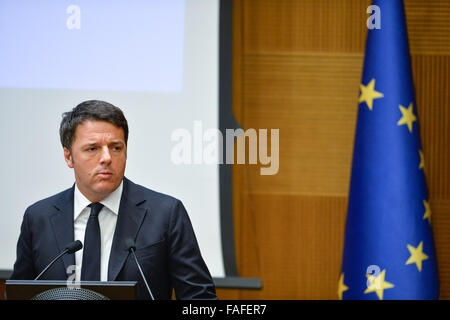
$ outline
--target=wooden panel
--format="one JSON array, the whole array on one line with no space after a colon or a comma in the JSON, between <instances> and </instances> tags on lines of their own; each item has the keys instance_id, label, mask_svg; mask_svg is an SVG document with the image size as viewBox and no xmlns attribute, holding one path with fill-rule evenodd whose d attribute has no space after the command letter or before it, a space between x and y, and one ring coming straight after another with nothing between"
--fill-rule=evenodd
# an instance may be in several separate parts
<instances>
[{"instance_id":1,"label":"wooden panel","mask_svg":"<svg viewBox=\"0 0 450 320\"><path fill-rule=\"evenodd\" d=\"M345 197L311 197L286 195L254 194L250 193L245 196L246 202L245 215L240 215L240 223L249 227L240 234L241 244L246 244L242 250L240 260L246 259L255 263L243 265L241 269L241 275L250 277L261 276L263 280L263 289L259 291L247 291L242 293L241 299L336 299L336 285L341 265L346 206L347 202Z\"/></svg>"},{"instance_id":2,"label":"wooden panel","mask_svg":"<svg viewBox=\"0 0 450 320\"><path fill-rule=\"evenodd\" d=\"M307 194L347 195L349 182L356 116L358 91L361 75L363 56L359 54L344 56L298 54L294 55L262 55L244 56L242 72L243 103L245 107L243 111L245 128L278 128L280 132L280 168L278 174L272 177L261 176L259 167L253 167L248 169L251 178L254 182L252 192L273 192Z\"/></svg>"},{"instance_id":3,"label":"wooden panel","mask_svg":"<svg viewBox=\"0 0 450 320\"><path fill-rule=\"evenodd\" d=\"M239 271L242 276L262 277L263 291L226 291L221 294L232 299L332 299L336 297L337 279L341 263L346 208L357 106L358 87L361 75L366 33L367 7L371 1L361 0L330 1L326 0L247 0L234 2L233 43L233 108L238 121L246 128L280 128L280 168L277 176L261 176L258 165L234 165L234 187L235 237ZM441 299L450 298L450 189L450 96L450 2L446 0L405 0L405 4L421 133L426 161L425 165L433 214L433 225L441 283Z\"/></svg>"},{"instance_id":4,"label":"wooden panel","mask_svg":"<svg viewBox=\"0 0 450 320\"><path fill-rule=\"evenodd\" d=\"M242 2L243 12L244 53L309 51L318 52L364 52L367 28L366 23L368 16L366 9L371 4L371 0L342 0L338 1L322 0L279 0L275 1L259 0L247 0ZM450 2L445 0L404 0L408 27L411 52L416 53L440 54L450 52L450 18Z\"/></svg>"},{"instance_id":5,"label":"wooden panel","mask_svg":"<svg viewBox=\"0 0 450 320\"><path fill-rule=\"evenodd\" d=\"M218 298L221 300L239 300L240 298L240 290L234 289L216 289L216 293Z\"/></svg>"},{"instance_id":6,"label":"wooden panel","mask_svg":"<svg viewBox=\"0 0 450 320\"><path fill-rule=\"evenodd\" d=\"M366 10L371 0L342 0L338 1L322 0L304 0L300 1L286 0L267 1L263 0L241 1L243 8L243 13L244 54L256 52L297 52L301 51L328 52L332 51L349 52L363 52L365 44L366 24L367 17Z\"/></svg>"},{"instance_id":7,"label":"wooden panel","mask_svg":"<svg viewBox=\"0 0 450 320\"><path fill-rule=\"evenodd\" d=\"M425 159L425 170L431 198L436 199L450 199L450 107L450 55L445 56L429 55L412 55L413 70L416 90L416 100L421 128L421 135Z\"/></svg>"},{"instance_id":8,"label":"wooden panel","mask_svg":"<svg viewBox=\"0 0 450 320\"><path fill-rule=\"evenodd\" d=\"M425 159L425 170L431 202L434 237L436 247L441 288L441 299L450 299L450 224L450 132L449 128L450 122L450 97L449 93L450 85L450 55L413 54L412 59L413 69L416 92L416 100L421 128L421 135Z\"/></svg>"},{"instance_id":9,"label":"wooden panel","mask_svg":"<svg viewBox=\"0 0 450 320\"><path fill-rule=\"evenodd\" d=\"M450 201L431 200L430 204L432 211L432 223L438 263L440 282L440 299L450 299L450 226Z\"/></svg>"},{"instance_id":10,"label":"wooden panel","mask_svg":"<svg viewBox=\"0 0 450 320\"><path fill-rule=\"evenodd\" d=\"M450 1L444 0L404 0L408 29L410 48L412 54L422 53L423 54L450 54Z\"/></svg>"},{"instance_id":11,"label":"wooden panel","mask_svg":"<svg viewBox=\"0 0 450 320\"><path fill-rule=\"evenodd\" d=\"M0 280L0 300L4 300L5 290L6 290L5 285L5 280Z\"/></svg>"}]
</instances>

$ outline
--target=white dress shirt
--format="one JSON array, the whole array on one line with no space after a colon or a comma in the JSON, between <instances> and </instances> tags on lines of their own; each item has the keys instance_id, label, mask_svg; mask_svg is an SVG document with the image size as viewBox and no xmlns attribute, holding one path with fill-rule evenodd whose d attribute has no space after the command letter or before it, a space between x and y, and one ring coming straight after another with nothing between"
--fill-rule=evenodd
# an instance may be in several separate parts
<instances>
[{"instance_id":1,"label":"white dress shirt","mask_svg":"<svg viewBox=\"0 0 450 320\"><path fill-rule=\"evenodd\" d=\"M106 198L99 202L104 205L98 216L99 220L101 239L100 281L107 281L109 260L119 209L123 186L123 181L115 191L114 191ZM75 183L74 202L74 240L80 240L84 244L85 232L91 208L87 206L91 203L79 190ZM83 248L75 253L76 274L75 281L80 281L81 277L81 272L83 253Z\"/></svg>"}]
</instances>

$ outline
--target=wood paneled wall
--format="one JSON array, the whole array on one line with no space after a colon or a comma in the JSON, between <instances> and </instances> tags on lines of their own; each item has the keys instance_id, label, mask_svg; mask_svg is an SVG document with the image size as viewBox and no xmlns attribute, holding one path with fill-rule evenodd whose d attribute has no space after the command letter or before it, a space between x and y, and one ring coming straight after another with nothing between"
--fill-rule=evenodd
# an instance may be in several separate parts
<instances>
[{"instance_id":1,"label":"wood paneled wall","mask_svg":"<svg viewBox=\"0 0 450 320\"><path fill-rule=\"evenodd\" d=\"M337 282L341 266L344 232L359 88L362 71L366 34L366 9L371 0L235 0L233 4L233 106L236 119L245 128L280 128L280 165L278 175L261 177L258 165L235 165L233 171L235 235L239 274L245 277L260 277L264 288L260 291L242 290L217 290L221 299L337 299ZM449 109L450 69L450 0L405 0L405 4L421 133L426 162L426 171L433 215L433 225L441 282L441 298L450 299L450 113Z\"/></svg>"}]
</instances>

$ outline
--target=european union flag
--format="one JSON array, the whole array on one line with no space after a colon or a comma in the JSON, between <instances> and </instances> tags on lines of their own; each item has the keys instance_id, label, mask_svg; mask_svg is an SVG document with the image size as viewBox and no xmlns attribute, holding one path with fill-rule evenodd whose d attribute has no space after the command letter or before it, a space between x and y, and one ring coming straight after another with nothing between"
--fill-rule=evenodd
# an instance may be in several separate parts
<instances>
[{"instance_id":1,"label":"european union flag","mask_svg":"<svg viewBox=\"0 0 450 320\"><path fill-rule=\"evenodd\" d=\"M342 270L339 281L338 295L344 299L436 299L439 295L439 282L431 222L431 214L424 170L424 159L420 137L404 9L402 0L380 0L372 3L379 7L380 29L368 30L363 74L360 92L346 226Z\"/></svg>"}]
</instances>

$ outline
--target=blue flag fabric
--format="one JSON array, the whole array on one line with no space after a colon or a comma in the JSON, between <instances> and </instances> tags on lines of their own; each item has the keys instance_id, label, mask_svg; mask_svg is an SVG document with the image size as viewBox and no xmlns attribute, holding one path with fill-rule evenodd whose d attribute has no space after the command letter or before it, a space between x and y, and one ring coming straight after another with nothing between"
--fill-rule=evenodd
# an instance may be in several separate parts
<instances>
[{"instance_id":1,"label":"blue flag fabric","mask_svg":"<svg viewBox=\"0 0 450 320\"><path fill-rule=\"evenodd\" d=\"M383 0L372 3L380 8L380 29L368 30L363 73L360 92L345 235L342 269L339 280L338 297L345 299L435 299L439 297L439 281L431 223L431 214L425 177L424 157L421 145L404 9L402 0Z\"/></svg>"}]
</instances>

